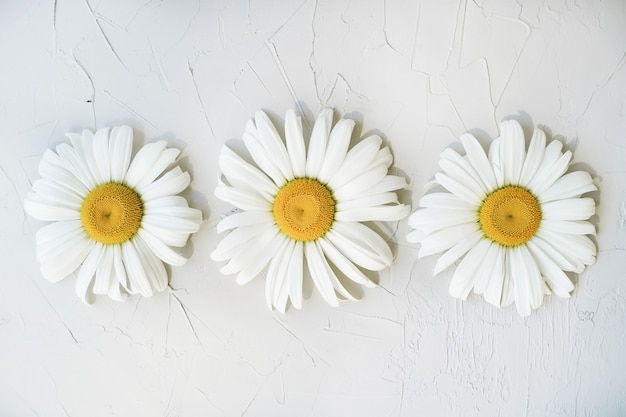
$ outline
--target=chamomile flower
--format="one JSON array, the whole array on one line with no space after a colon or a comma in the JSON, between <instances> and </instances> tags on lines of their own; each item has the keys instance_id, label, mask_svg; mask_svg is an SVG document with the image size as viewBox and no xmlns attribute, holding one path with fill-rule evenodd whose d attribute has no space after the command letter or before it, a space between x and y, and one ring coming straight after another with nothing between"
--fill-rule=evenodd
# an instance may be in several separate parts
<instances>
[{"instance_id":1,"label":"chamomile flower","mask_svg":"<svg viewBox=\"0 0 626 417\"><path fill-rule=\"evenodd\" d=\"M289 299L294 307L301 309L303 281L306 269L320 293L330 305L337 306L339 298L355 299L344 283L346 279L368 287L375 286L364 271L379 271L389 266L393 258L388 242L364 222L377 221L395 221L408 216L410 208L398 202L396 190L406 187L404 178L387 174L393 160L389 148L381 146L383 141L377 134L365 138L349 150L350 141L355 122L344 118L333 126L333 111L325 108L316 121L307 147L304 140L301 119L292 111L287 112L285 120L285 142L280 136L266 114L260 110L246 126L243 141L253 162L249 162L224 144L218 163L225 181L221 181L215 191L217 197L236 206L241 211L223 219L217 226L218 233L231 229L211 255L215 261L229 261L221 270L223 274L237 274L237 283L244 284L265 271L267 305L284 313Z\"/></svg>"},{"instance_id":2,"label":"chamomile flower","mask_svg":"<svg viewBox=\"0 0 626 417\"><path fill-rule=\"evenodd\" d=\"M527 151L523 130L517 121L509 120L501 123L501 136L492 142L487 155L472 134L465 134L460 138L466 154L460 154L449 148L442 152L439 164L442 171L435 175L434 182L446 191L428 193L419 202L420 208L409 217L409 225L416 229L407 236L408 241L421 242L420 257L444 252L437 261L434 273L438 274L460 259L450 283L450 294L464 300L471 291L484 295L485 300L496 306L508 306L514 302L520 315L527 315L543 303L544 294L553 293L561 297L569 297L574 286L564 271L581 272L595 261L596 247L587 235L595 235L595 227L587 220L596 213L594 200L581 195L597 189L588 172L578 171L567 173L572 155L569 151L562 152L562 143L555 139L546 146L546 135L539 129L535 129Z\"/></svg>"},{"instance_id":3,"label":"chamomile flower","mask_svg":"<svg viewBox=\"0 0 626 417\"><path fill-rule=\"evenodd\" d=\"M39 229L36 235L37 255L44 278L56 283L79 269L76 285L76 293L83 301L91 302L94 294L103 294L122 301L129 294L137 293L147 297L164 290L169 282L163 262L173 265L183 265L187 260L170 247L184 247L190 234L197 231L202 220L201 211L189 207L184 197L176 195L189 186L191 176L177 167L168 170L180 153L178 149L166 148L165 140L147 144L132 158L133 131L127 126L100 129L95 134L85 129L81 134L68 133L71 144L64 143L57 146L55 151L45 150L39 165L40 179L36 180L24 203L25 211L33 217L50 223Z\"/></svg>"}]
</instances>

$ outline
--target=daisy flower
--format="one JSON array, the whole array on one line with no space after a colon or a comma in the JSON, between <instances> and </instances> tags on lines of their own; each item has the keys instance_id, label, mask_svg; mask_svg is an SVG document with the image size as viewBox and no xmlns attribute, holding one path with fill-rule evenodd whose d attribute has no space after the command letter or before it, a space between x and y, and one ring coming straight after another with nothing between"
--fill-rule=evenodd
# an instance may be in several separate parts
<instances>
[{"instance_id":1,"label":"daisy flower","mask_svg":"<svg viewBox=\"0 0 626 417\"><path fill-rule=\"evenodd\" d=\"M355 299L345 284L350 281L370 287L375 285L363 270L380 271L392 263L392 255L389 245L382 237L363 222L376 221L396 221L409 215L410 207L399 203L395 191L407 185L403 178L387 174L393 159L387 146L381 148L382 140L378 135L368 136L349 150L349 146L355 121L343 118L333 127L333 111L325 108L316 120L307 149L303 135L301 120L292 110L285 114L285 143L266 114L259 110L246 126L243 141L254 163L249 162L226 145L222 147L219 165L226 182L221 180L214 193L217 197L236 206L241 211L223 219L217 226L218 232L232 230L219 244L211 256L214 261L229 261L220 271L225 274L237 274L237 283L245 284L266 270L266 304L284 313L289 299L294 307L301 309L303 280L306 269L315 286L329 305L338 306L338 298Z\"/></svg>"},{"instance_id":2,"label":"daisy flower","mask_svg":"<svg viewBox=\"0 0 626 417\"><path fill-rule=\"evenodd\" d=\"M436 173L434 183L442 187L447 191L428 193L419 202L420 208L409 217L409 225L417 229L407 236L408 241L421 242L419 257L444 252L436 262L435 275L461 259L452 277L449 289L452 296L465 299L472 290L478 294L483 294L486 301L496 306L508 306L514 302L520 315L527 315L540 306L545 294L553 293L561 297L568 297L574 286L564 271L581 272L595 261L596 247L587 235L595 235L595 228L588 220L595 212L594 199L580 198L582 194L596 190L591 177L586 171L567 172L571 158L571 152L562 152L562 143L556 139L546 146L546 136L542 130L536 128L526 152L524 132L518 122L509 119L501 124L501 136L492 142L487 156L473 135L465 134L460 138L466 154L462 155L448 148L442 152L439 164L442 172Z\"/></svg>"},{"instance_id":3,"label":"daisy flower","mask_svg":"<svg viewBox=\"0 0 626 417\"><path fill-rule=\"evenodd\" d=\"M176 195L190 184L190 175L177 167L167 170L181 152L176 149L166 148L166 141L160 141L143 146L131 161L133 133L129 126L99 129L95 134L88 130L83 130L82 134L67 133L72 145L65 143L56 146L56 152L47 148L39 164L40 179L36 180L24 203L25 212L37 219L50 222L38 230L36 235L37 255L43 277L57 283L80 267L76 283L76 293L84 302L92 302L94 294L105 294L114 299L123 300L130 294L138 293L147 297L164 290L169 282L163 262L173 265L182 265L187 260L170 247L184 247L190 234L197 231L202 220L201 211L189 207L185 198Z\"/></svg>"}]
</instances>

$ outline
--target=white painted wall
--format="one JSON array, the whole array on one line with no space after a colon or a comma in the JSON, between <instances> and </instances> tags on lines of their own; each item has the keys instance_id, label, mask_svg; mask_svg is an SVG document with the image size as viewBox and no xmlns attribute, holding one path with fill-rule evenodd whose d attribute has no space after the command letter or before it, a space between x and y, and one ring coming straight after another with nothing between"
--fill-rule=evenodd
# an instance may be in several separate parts
<instances>
[{"instance_id":1,"label":"white painted wall","mask_svg":"<svg viewBox=\"0 0 626 417\"><path fill-rule=\"evenodd\" d=\"M0 416L25 416L611 416L626 414L626 1L594 1L400 1L287 1L1 0L0 5L0 253L2 268L0 295ZM438 153L469 129L486 144L503 118L516 117L529 132L534 124L543 125L573 150L576 166L591 171L599 184L597 224L598 262L579 277L572 299L547 298L543 307L528 318L520 318L513 307L497 311L474 294L464 303L446 294L451 272L432 278L435 257L416 259L418 246L406 243L407 221L397 224L395 265L380 275L380 288L363 290L362 301L329 308L317 293L308 291L304 309L282 315L266 310L262 278L243 288L221 274L208 256L218 242L215 224L230 207L214 197L217 152L223 142L241 137L245 121L260 107L281 123L285 110L299 104L310 123L323 105L356 118L360 132L378 131L389 141L398 171L412 181L404 201L417 203L425 182L436 172ZM102 298L90 307L74 296L75 276L53 285L41 278L35 258L34 232L42 224L23 215L22 202L37 174L36 168L43 150L64 141L64 132L124 123L134 126L141 143L161 138L183 150L182 164L194 178L187 196L207 219L186 250L191 259L185 267L171 268L171 289L150 299L131 298L125 305Z\"/></svg>"}]
</instances>

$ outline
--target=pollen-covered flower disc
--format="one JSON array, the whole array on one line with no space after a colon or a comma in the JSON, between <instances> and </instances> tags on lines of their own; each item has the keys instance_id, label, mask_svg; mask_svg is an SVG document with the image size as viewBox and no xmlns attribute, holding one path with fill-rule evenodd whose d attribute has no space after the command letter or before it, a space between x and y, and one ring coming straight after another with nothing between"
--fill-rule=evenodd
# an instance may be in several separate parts
<instances>
[{"instance_id":1,"label":"pollen-covered flower disc","mask_svg":"<svg viewBox=\"0 0 626 417\"><path fill-rule=\"evenodd\" d=\"M421 242L419 257L443 252L435 266L436 275L460 259L450 283L450 293L455 297L465 299L471 291L483 295L486 301L498 307L515 303L519 314L527 315L542 304L544 295L553 293L561 297L569 297L574 286L564 271L581 272L595 261L596 247L588 235L595 235L595 227L587 220L596 213L594 200L581 195L597 189L588 172L578 171L567 173L571 158L569 151L563 153L561 141L555 140L546 146L545 133L536 128L527 150L523 130L517 121L509 120L501 123L501 136L492 142L487 155L472 134L465 134L460 138L466 154L460 154L449 148L442 152L439 164L442 171L435 175L435 182L446 190L427 194L419 202L420 208L409 217L409 225L416 229L407 236L408 241Z\"/></svg>"},{"instance_id":2,"label":"pollen-covered flower disc","mask_svg":"<svg viewBox=\"0 0 626 417\"><path fill-rule=\"evenodd\" d=\"M301 119L289 110L285 118L285 141L279 134L265 113L260 110L247 125L242 139L251 157L250 163L226 145L222 148L219 163L223 178L214 192L217 197L236 206L240 211L224 218L217 226L218 232L230 230L210 256L217 261L229 261L220 271L225 274L237 274L237 283L244 284L265 271L266 279L266 299L268 307L284 312L289 300L298 310L302 305L303 279L307 270L319 292L330 305L337 306L339 298L354 299L345 279L370 287L375 285L363 271L380 271L392 263L392 255L388 242L363 222L400 220L409 214L410 207L399 203L396 191L407 186L403 178L388 174L392 159L389 149L381 146L383 140L377 135L366 137L349 150L350 142L355 121L343 118L334 127L332 109L324 109L316 121L307 147L304 140Z\"/></svg>"},{"instance_id":3,"label":"pollen-covered flower disc","mask_svg":"<svg viewBox=\"0 0 626 417\"><path fill-rule=\"evenodd\" d=\"M38 259L44 278L56 283L79 269L76 285L77 294L83 301L92 302L94 294L102 294L118 300L124 300L128 294L152 295L165 289L169 281L163 262L172 265L182 265L187 260L171 248L184 246L189 236L198 230L202 219L201 211L189 207L187 201L178 194L190 184L190 175L177 167L169 169L180 153L178 149L167 148L165 140L147 144L132 159L133 131L127 126L100 129L95 134L85 129L82 134L68 133L71 144L60 144L54 151L47 149L39 164L40 179L36 180L24 203L25 211L35 219L51 222L38 230L36 237Z\"/></svg>"}]
</instances>

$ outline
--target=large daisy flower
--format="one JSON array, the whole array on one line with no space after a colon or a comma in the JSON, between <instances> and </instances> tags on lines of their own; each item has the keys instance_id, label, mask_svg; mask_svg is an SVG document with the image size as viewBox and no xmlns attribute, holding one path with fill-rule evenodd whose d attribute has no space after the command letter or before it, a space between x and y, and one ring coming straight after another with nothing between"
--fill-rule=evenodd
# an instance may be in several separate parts
<instances>
[{"instance_id":1,"label":"large daisy flower","mask_svg":"<svg viewBox=\"0 0 626 417\"><path fill-rule=\"evenodd\" d=\"M396 221L409 215L410 207L399 203L395 191L406 186L404 178L387 174L393 159L387 146L381 148L382 140L378 135L369 136L348 150L355 122L344 118L332 127L332 109L324 109L316 120L307 149L303 136L301 120L293 111L288 111L285 118L285 143L266 114L259 110L246 126L243 141L254 163L250 163L227 146L223 146L219 160L220 169L226 182L221 180L214 193L217 197L236 206L241 211L223 219L217 226L218 232L232 230L219 244L211 256L216 261L230 260L220 271L225 274L237 274L237 282L244 285L266 269L266 300L269 307L284 312L289 298L294 307L301 309L303 281L306 269L323 298L331 305L338 306L338 298L354 299L345 279L370 287L375 286L363 270L380 271L392 263L392 253L385 239L363 222L376 221Z\"/></svg>"},{"instance_id":2,"label":"large daisy flower","mask_svg":"<svg viewBox=\"0 0 626 417\"><path fill-rule=\"evenodd\" d=\"M133 133L129 126L99 129L95 134L85 129L82 134L67 133L72 145L65 143L56 146L56 152L49 149L44 153L39 165L40 179L36 180L24 203L25 212L37 219L52 222L39 229L36 235L37 257L44 277L53 282L60 281L80 267L76 284L77 295L84 301L91 302L94 294L105 294L114 299L123 300L130 294L138 293L147 297L164 290L169 282L163 262L173 265L182 265L187 260L170 247L184 247L190 234L197 231L202 220L201 211L189 207L185 198L176 195L190 184L190 175L177 167L167 170L181 152L177 149L167 148L165 140L144 145L131 161Z\"/></svg>"},{"instance_id":3,"label":"large daisy flower","mask_svg":"<svg viewBox=\"0 0 626 417\"><path fill-rule=\"evenodd\" d=\"M527 151L523 130L517 121L509 120L501 123L501 136L492 142L487 156L473 135L465 134L460 138L466 154L462 155L449 148L442 152L439 164L442 172L436 174L434 182L446 191L427 193L419 202L420 208L409 217L409 225L417 229L409 234L407 239L414 242L421 241L420 257L443 252L435 264L435 275L462 258L453 275L449 289L452 296L465 299L472 289L476 294L483 294L487 302L499 307L515 303L519 314L527 315L540 306L545 294L553 293L561 297L569 297L574 285L564 271L581 272L595 261L596 247L587 234L595 234L595 227L588 220L595 212L594 200L580 196L596 189L589 174L581 171L566 173L572 156L569 151L562 153L562 143L555 139L547 146L544 132L536 128Z\"/></svg>"}]
</instances>

